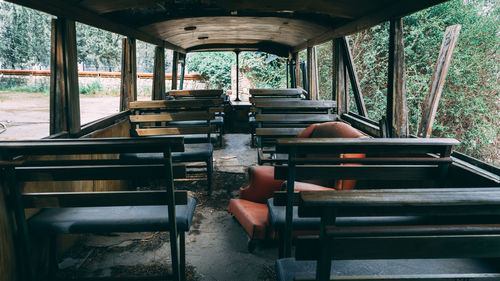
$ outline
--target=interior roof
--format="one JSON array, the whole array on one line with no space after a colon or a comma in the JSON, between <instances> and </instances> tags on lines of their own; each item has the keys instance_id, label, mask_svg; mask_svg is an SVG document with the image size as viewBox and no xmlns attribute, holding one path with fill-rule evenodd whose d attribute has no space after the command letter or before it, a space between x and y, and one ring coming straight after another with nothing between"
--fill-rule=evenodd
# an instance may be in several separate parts
<instances>
[{"instance_id":1,"label":"interior roof","mask_svg":"<svg viewBox=\"0 0 500 281\"><path fill-rule=\"evenodd\" d=\"M67 18L184 53L191 51L208 50L260 50L285 56L293 52L362 30L388 20L404 16L448 0L377 0L338 0L334 1L322 0L276 0L102 0L6 0L61 17Z\"/></svg>"}]
</instances>

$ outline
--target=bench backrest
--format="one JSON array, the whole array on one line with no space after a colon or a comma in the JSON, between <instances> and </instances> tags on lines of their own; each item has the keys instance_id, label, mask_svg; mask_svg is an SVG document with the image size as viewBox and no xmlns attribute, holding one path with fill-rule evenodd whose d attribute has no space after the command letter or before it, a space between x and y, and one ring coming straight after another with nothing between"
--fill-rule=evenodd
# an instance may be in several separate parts
<instances>
[{"instance_id":1,"label":"bench backrest","mask_svg":"<svg viewBox=\"0 0 500 281\"><path fill-rule=\"evenodd\" d=\"M249 89L250 98L249 99L250 103L254 104L261 101L292 101L301 100L303 97L304 91L301 89L289 88L284 89Z\"/></svg>"},{"instance_id":2,"label":"bench backrest","mask_svg":"<svg viewBox=\"0 0 500 281\"><path fill-rule=\"evenodd\" d=\"M28 141L0 141L0 179L6 182L1 185L6 187L14 214L18 237L16 246L25 264L27 270L33 275L31 263L31 246L24 209L112 206L155 205L168 205L168 212L170 219L170 231L176 233L175 210L175 204L187 204L187 193L182 191L174 192L173 177L185 177L185 167L181 165L173 166L170 158L171 152L180 152L184 150L183 138L161 137L150 138L71 139L44 140ZM159 191L77 192L69 192L47 191L53 182L62 181L73 189L80 181L144 179L164 179L166 184L166 190ZM156 160L126 159L120 159L120 153L163 153L164 157ZM29 193L22 192L25 183L35 182L37 190L33 190Z\"/></svg>"},{"instance_id":3,"label":"bench backrest","mask_svg":"<svg viewBox=\"0 0 500 281\"><path fill-rule=\"evenodd\" d=\"M291 138L287 139L278 139L276 148L276 152L288 154L288 161L284 164L275 165L275 179L288 180L286 194L275 194L275 205L286 205L287 216L285 230L285 255L289 256L291 252L291 242L292 210L294 202L294 181L315 180L369 180L371 184L369 188L383 188L387 186L379 186L372 182L377 180L390 181L415 181L420 182L430 180L435 184L443 184L451 161L450 155L453 145L459 145L458 141L454 139L365 139L357 138L353 139L345 138L340 139L326 138ZM344 158L339 156L343 154L364 154L366 158Z\"/></svg>"},{"instance_id":4,"label":"bench backrest","mask_svg":"<svg viewBox=\"0 0 500 281\"><path fill-rule=\"evenodd\" d=\"M143 101L131 102L130 106L132 113L129 120L132 124L132 130L131 134L134 136L171 135L202 134L207 134L209 142L211 133L215 132L216 128L210 123L215 117L215 112L218 112L218 108L223 101L221 97L216 98L196 99L164 100L160 101ZM202 125L198 124L194 126L185 121L203 121Z\"/></svg>"},{"instance_id":5,"label":"bench backrest","mask_svg":"<svg viewBox=\"0 0 500 281\"><path fill-rule=\"evenodd\" d=\"M336 259L401 259L424 258L477 258L500 257L500 225L498 221L500 213L500 188L477 188L465 189L442 188L438 189L409 189L332 191L305 191L300 193L299 216L308 217L321 217L320 236L299 238L297 242L296 256L297 260L318 260L315 280L330 280L331 260ZM337 217L358 217L361 216L420 216L433 218L428 225L356 226L336 226L335 222ZM480 223L475 221L474 217L480 219Z\"/></svg>"},{"instance_id":6,"label":"bench backrest","mask_svg":"<svg viewBox=\"0 0 500 281\"><path fill-rule=\"evenodd\" d=\"M312 124L338 120L338 116L333 113L336 103L332 101L300 100L301 101L285 101L281 102L275 101L256 102L255 105L256 110L255 119L257 123L256 134L258 141L258 148L266 144L274 144L276 139L285 137L294 137L306 127Z\"/></svg>"}]
</instances>

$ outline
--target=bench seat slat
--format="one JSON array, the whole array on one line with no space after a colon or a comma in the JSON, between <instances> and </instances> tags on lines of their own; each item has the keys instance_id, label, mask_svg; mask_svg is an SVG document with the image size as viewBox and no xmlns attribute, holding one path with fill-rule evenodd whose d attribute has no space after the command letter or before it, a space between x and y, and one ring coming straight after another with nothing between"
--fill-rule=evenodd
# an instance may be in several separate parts
<instances>
[{"instance_id":1,"label":"bench seat slat","mask_svg":"<svg viewBox=\"0 0 500 281\"><path fill-rule=\"evenodd\" d=\"M206 134L215 132L216 130L214 126L193 126L191 127L181 127L161 128L157 128L137 129L135 130L138 136L146 136L167 135L174 135L197 134Z\"/></svg>"},{"instance_id":2,"label":"bench seat slat","mask_svg":"<svg viewBox=\"0 0 500 281\"><path fill-rule=\"evenodd\" d=\"M329 240L333 246L331 253L333 259L341 260L354 259L407 259L430 258L480 258L497 257L500 250L500 239L499 228L496 228L496 234L472 235L454 235L404 236L398 236L372 237L368 236L358 237L336 237ZM296 256L297 260L313 260L319 258L317 255L321 246L320 240L316 237L307 237L297 239L297 249Z\"/></svg>"},{"instance_id":3,"label":"bench seat slat","mask_svg":"<svg viewBox=\"0 0 500 281\"><path fill-rule=\"evenodd\" d=\"M124 165L120 166L112 165L107 166L105 165L78 166L30 167L16 167L16 175L17 179L23 181L60 181L83 180L114 180L131 179L154 178L162 178L166 176L165 167L160 164L152 164L150 165ZM172 165L174 178L184 178L186 173L185 165L180 164Z\"/></svg>"},{"instance_id":4,"label":"bench seat slat","mask_svg":"<svg viewBox=\"0 0 500 281\"><path fill-rule=\"evenodd\" d=\"M333 121L337 120L337 115L331 114L256 114L255 119L258 122L290 122L288 123L295 122L324 122Z\"/></svg>"},{"instance_id":5,"label":"bench seat slat","mask_svg":"<svg viewBox=\"0 0 500 281\"><path fill-rule=\"evenodd\" d=\"M295 167L295 180L313 180L318 178L331 180L336 179L376 180L405 180L409 181L413 180L436 179L439 175L439 171L435 165L369 165L350 166L328 165L303 165ZM280 165L275 166L275 179L279 179L286 180L288 177L288 166Z\"/></svg>"},{"instance_id":6,"label":"bench seat slat","mask_svg":"<svg viewBox=\"0 0 500 281\"><path fill-rule=\"evenodd\" d=\"M147 122L178 121L206 120L212 120L215 118L215 114L204 111L194 111L192 112L188 112L166 113L154 114L132 115L130 117L130 121L133 123Z\"/></svg>"},{"instance_id":7,"label":"bench seat slat","mask_svg":"<svg viewBox=\"0 0 500 281\"><path fill-rule=\"evenodd\" d=\"M22 194L23 204L25 208L56 208L79 207L93 207L116 206L134 206L157 205L166 205L167 191L125 191L117 192L58 192L36 193L26 193ZM187 204L187 191L175 191L175 205L183 205Z\"/></svg>"}]
</instances>

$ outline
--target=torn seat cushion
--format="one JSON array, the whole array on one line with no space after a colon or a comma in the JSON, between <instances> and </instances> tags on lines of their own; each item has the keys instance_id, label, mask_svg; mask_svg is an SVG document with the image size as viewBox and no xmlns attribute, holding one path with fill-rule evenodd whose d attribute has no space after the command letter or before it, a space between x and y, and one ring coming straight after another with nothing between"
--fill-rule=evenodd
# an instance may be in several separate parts
<instances>
[{"instance_id":1,"label":"torn seat cushion","mask_svg":"<svg viewBox=\"0 0 500 281\"><path fill-rule=\"evenodd\" d=\"M249 184L245 187L240 188L239 195L239 199L243 199L254 202L259 203L265 204L268 198L273 197L275 191L281 190L281 186L284 181L274 179L274 167L270 166L259 166L255 167L250 167L248 171L250 180Z\"/></svg>"},{"instance_id":2,"label":"torn seat cushion","mask_svg":"<svg viewBox=\"0 0 500 281\"><path fill-rule=\"evenodd\" d=\"M253 202L247 200L241 199L231 199L228 207L228 211L235 217L245 230L251 239L262 240L266 239L268 235L267 231L269 223L268 214L268 209L266 204Z\"/></svg>"},{"instance_id":3,"label":"torn seat cushion","mask_svg":"<svg viewBox=\"0 0 500 281\"><path fill-rule=\"evenodd\" d=\"M65 208L49 208L43 209L28 220L28 226L30 231L68 234L73 233L92 233L115 232L137 232L168 231L169 227L168 206L164 205L153 206L127 206L105 207L87 207ZM177 229L184 232L189 231L196 206L196 200L189 197L186 205L175 205L176 215Z\"/></svg>"}]
</instances>

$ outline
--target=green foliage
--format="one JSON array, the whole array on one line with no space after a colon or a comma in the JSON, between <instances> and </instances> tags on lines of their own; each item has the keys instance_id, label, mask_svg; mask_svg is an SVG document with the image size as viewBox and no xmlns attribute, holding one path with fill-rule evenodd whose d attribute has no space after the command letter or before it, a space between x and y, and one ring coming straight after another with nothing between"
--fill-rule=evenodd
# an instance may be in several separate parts
<instances>
[{"instance_id":1,"label":"green foliage","mask_svg":"<svg viewBox=\"0 0 500 281\"><path fill-rule=\"evenodd\" d=\"M240 72L246 75L251 83L251 87L258 88L277 88L286 87L286 59L274 55L257 52L243 52L239 54L240 64ZM189 72L195 72L201 75L207 82L210 88L220 88L227 90L231 88L231 67L236 64L234 52L204 52L188 54L186 65Z\"/></svg>"},{"instance_id":2,"label":"green foliage","mask_svg":"<svg viewBox=\"0 0 500 281\"><path fill-rule=\"evenodd\" d=\"M454 0L408 16L404 18L405 51L407 72L407 90L409 114L410 132L416 134L419 125L424 102L428 92L444 32L447 26L461 23L462 29L453 57L434 124L432 135L436 137L455 137L463 143L458 150L492 163L500 164L499 146L500 126L499 112L500 106L500 87L498 83L499 65L499 18L500 7L491 1L477 0L464 1ZM387 76L388 24L386 23L358 33L350 38L350 42L369 116L372 120L379 120L385 113L387 87L386 82Z\"/></svg>"},{"instance_id":3,"label":"green foliage","mask_svg":"<svg viewBox=\"0 0 500 281\"><path fill-rule=\"evenodd\" d=\"M50 89L49 88L49 79L31 79L23 77L12 78L10 77L0 77L0 91L23 92L48 94Z\"/></svg>"},{"instance_id":4,"label":"green foliage","mask_svg":"<svg viewBox=\"0 0 500 281\"><path fill-rule=\"evenodd\" d=\"M253 88L286 88L286 59L275 55L258 52L242 52L240 55L240 71L245 74L252 84Z\"/></svg>"},{"instance_id":5,"label":"green foliage","mask_svg":"<svg viewBox=\"0 0 500 281\"><path fill-rule=\"evenodd\" d=\"M50 53L50 16L16 5L5 2L0 2L0 64L2 68L23 69L38 67L42 68L49 65Z\"/></svg>"},{"instance_id":6,"label":"green foliage","mask_svg":"<svg viewBox=\"0 0 500 281\"><path fill-rule=\"evenodd\" d=\"M231 67L235 62L235 54L231 52L203 52L197 53L188 54L186 64L188 72L194 72L200 74L208 84L210 88L220 88L226 90L231 89Z\"/></svg>"},{"instance_id":7,"label":"green foliage","mask_svg":"<svg viewBox=\"0 0 500 281\"><path fill-rule=\"evenodd\" d=\"M99 81L93 81L93 82L79 87L80 91L81 94L86 95L93 95L97 94L101 92L101 85Z\"/></svg>"}]
</instances>

